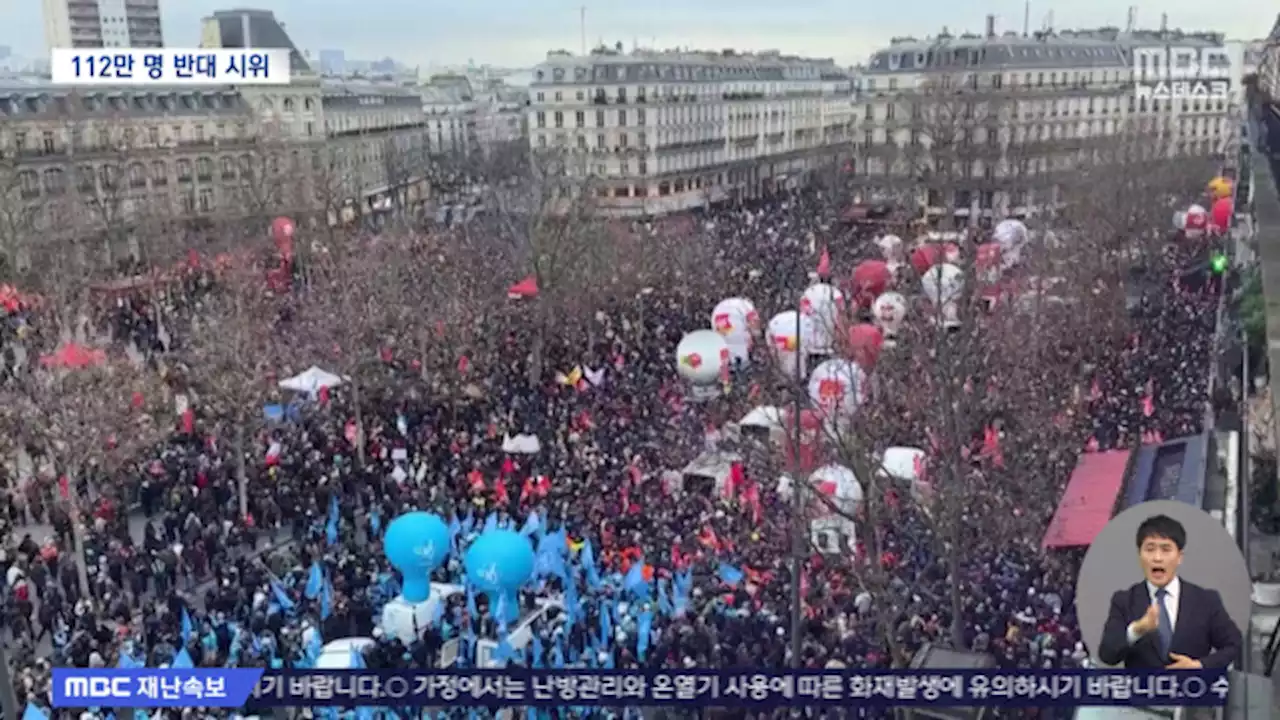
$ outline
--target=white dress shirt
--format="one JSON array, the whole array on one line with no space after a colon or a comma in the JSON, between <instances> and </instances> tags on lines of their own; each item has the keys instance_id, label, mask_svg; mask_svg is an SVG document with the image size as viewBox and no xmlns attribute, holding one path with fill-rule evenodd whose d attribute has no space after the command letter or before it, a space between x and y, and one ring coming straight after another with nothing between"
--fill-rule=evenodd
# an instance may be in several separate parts
<instances>
[{"instance_id":1,"label":"white dress shirt","mask_svg":"<svg viewBox=\"0 0 1280 720\"><path fill-rule=\"evenodd\" d=\"M1172 630L1176 630L1180 596L1180 580L1176 575L1165 587L1166 593L1164 600L1164 605L1169 615ZM1126 635L1129 645L1134 645L1143 637L1137 633L1135 629L1136 620L1127 627ZM1156 593L1159 588L1148 581L1146 585L1151 603L1157 603Z\"/></svg>"}]
</instances>

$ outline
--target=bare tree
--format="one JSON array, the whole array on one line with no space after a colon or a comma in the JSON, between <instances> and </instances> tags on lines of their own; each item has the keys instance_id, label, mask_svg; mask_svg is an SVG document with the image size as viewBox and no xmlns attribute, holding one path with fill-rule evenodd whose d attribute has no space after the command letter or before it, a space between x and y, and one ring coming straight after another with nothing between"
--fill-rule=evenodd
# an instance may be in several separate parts
<instances>
[{"instance_id":1,"label":"bare tree","mask_svg":"<svg viewBox=\"0 0 1280 720\"><path fill-rule=\"evenodd\" d=\"M255 137L247 141L244 150L238 155L239 173L237 193L246 231L251 234L260 234L265 232L272 218L288 211L286 187L298 178L291 178L288 169L289 147L270 126L264 126Z\"/></svg>"},{"instance_id":2,"label":"bare tree","mask_svg":"<svg viewBox=\"0 0 1280 720\"><path fill-rule=\"evenodd\" d=\"M354 220L358 209L360 189L354 171L354 159L351 155L349 146L341 143L336 143L325 147L314 149L310 158L311 166L307 179L311 203L318 215L318 222L325 228L330 247L336 245L341 229Z\"/></svg>"},{"instance_id":3,"label":"bare tree","mask_svg":"<svg viewBox=\"0 0 1280 720\"><path fill-rule=\"evenodd\" d=\"M4 276L12 276L27 259L36 229L36 212L32 198L39 191L38 180L34 170L24 168L14 152L0 149L0 259L2 259Z\"/></svg>"},{"instance_id":4,"label":"bare tree","mask_svg":"<svg viewBox=\"0 0 1280 720\"><path fill-rule=\"evenodd\" d=\"M583 156L558 149L523 154L492 155L479 175L486 180L486 207L497 221L497 243L484 254L499 267L513 268L513 280L528 276L536 280L538 293L531 306L531 358L528 369L531 382L537 382L542 377L548 330L552 317L564 328L591 316L603 298L615 294L620 246L607 221L601 217L595 201L598 185Z\"/></svg>"},{"instance_id":5,"label":"bare tree","mask_svg":"<svg viewBox=\"0 0 1280 720\"><path fill-rule=\"evenodd\" d=\"M218 292L211 295L199 316L192 319L188 329L183 360L197 380L198 393L191 389L192 407L197 404L212 417L219 434L231 436L235 453L241 518L248 516L247 438L260 417L259 410L268 392L270 379L282 368L286 368L283 346L284 342L278 323L284 300L275 296L266 284L266 269L254 263L223 271L220 276Z\"/></svg>"}]
</instances>

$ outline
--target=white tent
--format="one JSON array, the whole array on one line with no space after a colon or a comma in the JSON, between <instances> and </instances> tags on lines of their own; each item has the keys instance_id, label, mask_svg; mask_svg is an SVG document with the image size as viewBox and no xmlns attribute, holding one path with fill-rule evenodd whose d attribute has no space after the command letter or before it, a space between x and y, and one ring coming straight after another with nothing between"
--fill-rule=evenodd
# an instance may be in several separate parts
<instances>
[{"instance_id":1,"label":"white tent","mask_svg":"<svg viewBox=\"0 0 1280 720\"><path fill-rule=\"evenodd\" d=\"M337 387L343 383L342 378L336 375L323 370L314 365L305 371L293 377L282 380L278 383L280 388L296 392L305 393L314 395L324 388Z\"/></svg>"},{"instance_id":2,"label":"white tent","mask_svg":"<svg viewBox=\"0 0 1280 720\"><path fill-rule=\"evenodd\" d=\"M519 434L513 437L509 435L504 436L502 447L502 451L509 454L526 454L531 455L539 453L541 449L540 441L535 435Z\"/></svg>"}]
</instances>

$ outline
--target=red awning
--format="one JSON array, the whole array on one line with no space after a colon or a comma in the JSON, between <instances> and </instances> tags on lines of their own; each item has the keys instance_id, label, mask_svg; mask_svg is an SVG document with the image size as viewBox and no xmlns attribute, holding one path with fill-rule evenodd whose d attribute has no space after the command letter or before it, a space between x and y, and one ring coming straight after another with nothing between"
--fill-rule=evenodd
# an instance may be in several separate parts
<instances>
[{"instance_id":1,"label":"red awning","mask_svg":"<svg viewBox=\"0 0 1280 720\"><path fill-rule=\"evenodd\" d=\"M1088 546L1111 519L1132 451L1126 450L1115 450L1106 452L1083 454L1071 476L1059 504L1042 540L1042 548L1060 548Z\"/></svg>"}]
</instances>

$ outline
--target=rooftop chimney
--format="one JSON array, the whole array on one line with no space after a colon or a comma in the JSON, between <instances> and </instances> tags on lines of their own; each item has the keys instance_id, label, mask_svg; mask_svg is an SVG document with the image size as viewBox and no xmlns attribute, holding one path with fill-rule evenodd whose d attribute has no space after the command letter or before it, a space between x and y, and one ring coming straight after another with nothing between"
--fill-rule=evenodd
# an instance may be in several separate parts
<instances>
[{"instance_id":1,"label":"rooftop chimney","mask_svg":"<svg viewBox=\"0 0 1280 720\"><path fill-rule=\"evenodd\" d=\"M993 38L996 36L995 25L996 15L990 14L986 16L986 38Z\"/></svg>"}]
</instances>

